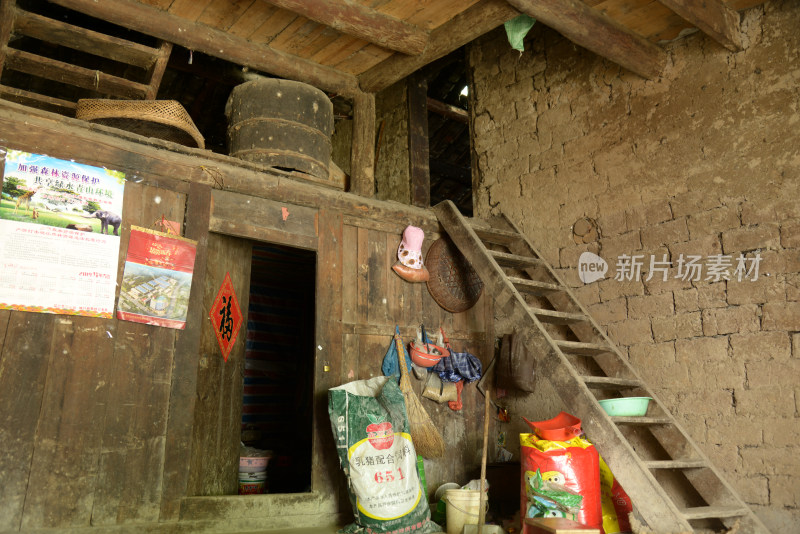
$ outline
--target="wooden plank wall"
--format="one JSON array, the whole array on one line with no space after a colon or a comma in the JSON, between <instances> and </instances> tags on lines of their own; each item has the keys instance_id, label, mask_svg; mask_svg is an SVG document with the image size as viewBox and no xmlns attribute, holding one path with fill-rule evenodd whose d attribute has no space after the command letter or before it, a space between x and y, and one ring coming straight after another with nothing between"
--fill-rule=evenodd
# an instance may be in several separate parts
<instances>
[{"instance_id":1,"label":"wooden plank wall","mask_svg":"<svg viewBox=\"0 0 800 534\"><path fill-rule=\"evenodd\" d=\"M0 361L0 440L4 445L0 453L0 529L97 525L157 520L159 515L167 417L176 331L123 321L11 311L2 311L0 321L4 331ZM124 202L118 281L122 273L131 224L149 228L164 215L167 219L183 221L186 194L142 184L127 183Z\"/></svg>"},{"instance_id":2,"label":"wooden plank wall","mask_svg":"<svg viewBox=\"0 0 800 534\"><path fill-rule=\"evenodd\" d=\"M488 365L493 355L494 340L493 327L493 310L491 299L483 295L475 306L463 313L453 314L442 309L431 297L425 283L408 283L391 271L405 225L383 224L346 216L342 234L343 265L342 282L342 314L343 354L340 383L381 375L382 361L397 324L406 343L411 341L419 324L424 324L427 331L435 333L443 327L456 351L466 350L478 356L484 365ZM435 425L440 428L447 448L443 459L425 460L426 476L430 494L443 482L466 483L479 470L482 447L483 421L483 397L473 384L465 386L462 397L463 409L458 412L421 396L424 382L411 378L417 393ZM422 252L426 251L440 234L427 232Z\"/></svg>"},{"instance_id":3,"label":"wooden plank wall","mask_svg":"<svg viewBox=\"0 0 800 534\"><path fill-rule=\"evenodd\" d=\"M247 240L260 237L317 251L317 285L313 494L298 495L295 502L309 502L309 509L297 509L310 522L323 511L330 516L351 514L343 499L344 476L337 462L326 408L328 388L377 375L396 323L407 342L421 321L431 330L444 326L457 349L468 349L488 364L493 344L491 299L484 296L473 309L455 316L438 307L423 284L406 283L390 271L404 227L410 222L425 227L425 250L437 236L433 219L419 209L311 189L224 163L219 156L188 155L148 146L42 117L16 113L14 105L2 104L0 145L138 173L143 182L126 184L118 279L122 272L131 224L152 229L161 216L186 223L186 235L199 241L187 330L180 331L120 321L0 310L0 498L0 532L42 528L75 529L146 524L169 530L182 515L187 495L230 492L225 462L235 461L240 409L241 375L236 366L203 366L201 353L207 312L202 301L222 282L207 248L246 268ZM422 401L447 443L447 457L425 463L430 492L445 481L465 482L478 472L482 441L482 398L473 384L464 389L464 410L457 413L426 399ZM241 207L224 217L227 191L211 191L202 168L223 168L225 184L242 182L270 194L245 199L263 208L262 218L252 217L240 226ZM212 514L222 529L237 506L216 504ZM202 466L201 453L212 450L224 451L213 466ZM281 505L255 507L247 505L251 513L280 514ZM212 408L218 420L205 422L195 412ZM246 308L246 286L236 286L242 307ZM282 207L288 207L289 220L282 218ZM276 518L295 525L297 518Z\"/></svg>"},{"instance_id":4,"label":"wooden plank wall","mask_svg":"<svg viewBox=\"0 0 800 534\"><path fill-rule=\"evenodd\" d=\"M315 392L315 435L312 480L314 490L323 492L342 486L344 477L335 458L327 410L327 389L352 381L381 375L381 362L397 324L406 342L411 340L418 325L422 322L432 333L443 327L457 350L467 350L478 356L486 366L494 351L493 308L490 298L482 296L476 306L464 313L452 314L439 307L430 295L425 284L412 284L401 279L391 270L405 224L348 215L321 206L318 212L288 203L258 199L244 200L244 196L214 190L214 207L211 219L212 228L235 235L304 248L312 248L309 232L317 233L317 286ZM430 493L442 482L466 482L477 473L482 449L483 399L473 383L464 389L462 412L454 412L447 407L426 399L421 399L436 426L442 429L448 448L444 459L425 461ZM427 225L424 253L438 236L433 225ZM282 207L291 215L284 221L281 216ZM421 398L422 381L414 381Z\"/></svg>"},{"instance_id":5,"label":"wooden plank wall","mask_svg":"<svg viewBox=\"0 0 800 534\"><path fill-rule=\"evenodd\" d=\"M100 463L95 484L86 489L94 490L94 504L89 510L92 524L109 524L157 520L159 516L163 467L166 446L167 406L169 402L175 344L178 331L122 321L113 320L117 327L111 332L115 341L109 369L101 369L107 378L97 377L97 385L107 382L108 394L102 430L102 441L99 459ZM130 224L154 229L153 223L163 215L169 220L183 221L186 196L167 189L128 183L126 187L121 252L126 251ZM25 520L23 524L40 525L26 503ZM67 507L71 503L54 492L44 492ZM96 343L109 334L101 330L89 338ZM121 279L125 259L121 256L117 280ZM86 512L75 516L75 521L86 522ZM86 368L93 368L92 358L86 358L83 363ZM46 526L60 526L59 521L46 521ZM71 409L60 409L62 416L70 416ZM90 390L93 383L86 381L82 386ZM106 355L107 351L100 349L98 355ZM54 480L54 488L62 482ZM47 503L43 503L43 510L48 510Z\"/></svg>"},{"instance_id":6,"label":"wooden plank wall","mask_svg":"<svg viewBox=\"0 0 800 534\"><path fill-rule=\"evenodd\" d=\"M160 521L168 521L178 517L182 500L186 492L189 474L186 462L189 457L192 445L190 438L193 424L198 377L198 356L204 316L202 302L204 295L205 276L209 235L209 222L212 202L210 186L196 183L190 183L185 214L185 237L197 241L195 261L186 327L180 334L176 342L169 404L167 408L168 426L167 430Z\"/></svg>"}]
</instances>

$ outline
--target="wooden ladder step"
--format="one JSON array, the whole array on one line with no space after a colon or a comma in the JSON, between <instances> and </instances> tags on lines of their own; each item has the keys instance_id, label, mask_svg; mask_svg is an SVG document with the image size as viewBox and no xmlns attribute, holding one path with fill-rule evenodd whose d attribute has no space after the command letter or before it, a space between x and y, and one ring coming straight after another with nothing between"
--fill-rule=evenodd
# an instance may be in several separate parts
<instances>
[{"instance_id":1,"label":"wooden ladder step","mask_svg":"<svg viewBox=\"0 0 800 534\"><path fill-rule=\"evenodd\" d=\"M73 85L102 93L130 99L142 99L147 94L148 86L119 77L30 53L6 47L7 56L5 65L7 69L21 72L53 81Z\"/></svg>"},{"instance_id":2,"label":"wooden ladder step","mask_svg":"<svg viewBox=\"0 0 800 534\"><path fill-rule=\"evenodd\" d=\"M490 250L489 253L499 265L507 267L517 268L519 269L544 265L543 260L533 257L512 254L499 251Z\"/></svg>"},{"instance_id":3,"label":"wooden ladder step","mask_svg":"<svg viewBox=\"0 0 800 534\"><path fill-rule=\"evenodd\" d=\"M38 107L63 114L74 116L77 105L76 103L65 100L47 96L16 88L0 85L0 97L26 105L34 104Z\"/></svg>"},{"instance_id":4,"label":"wooden ladder step","mask_svg":"<svg viewBox=\"0 0 800 534\"><path fill-rule=\"evenodd\" d=\"M480 239L485 242L503 245L507 245L518 241L521 237L517 232L493 228L486 226L478 225L473 223L471 226Z\"/></svg>"},{"instance_id":5,"label":"wooden ladder step","mask_svg":"<svg viewBox=\"0 0 800 534\"><path fill-rule=\"evenodd\" d=\"M553 340L560 350L565 353L587 356L592 356L604 353L613 352L613 349L609 346L604 344L580 342L563 340Z\"/></svg>"},{"instance_id":6,"label":"wooden ladder step","mask_svg":"<svg viewBox=\"0 0 800 534\"><path fill-rule=\"evenodd\" d=\"M513 284L518 291L536 296L544 296L556 292L563 292L564 288L557 284L531 280L515 277L507 277L509 281Z\"/></svg>"},{"instance_id":7,"label":"wooden ladder step","mask_svg":"<svg viewBox=\"0 0 800 534\"><path fill-rule=\"evenodd\" d=\"M609 417L598 402L598 390L635 388L650 396L646 385L627 361L580 305L571 289L560 281L558 275L516 225L510 220L505 221L513 232L489 229L487 224L466 221L452 201L444 201L433 208L442 226L482 279L505 317L519 323L526 343L541 355L541 371L547 376L565 404L584 422L584 428L596 442L613 451L606 460L619 477L646 524L663 532L692 532L691 520L707 518L721 519L726 524L741 516L748 532L763 534L768 531L742 500L727 486L690 437L668 411L656 403L654 416L628 417ZM639 454L638 440L654 439L674 460L644 461ZM576 341L561 340L546 323L585 320L589 323L569 324ZM685 491L673 486L670 475L682 475L692 488ZM513 277L503 265L525 268L532 276ZM550 305L531 304L527 302L529 294L539 295L550 301ZM489 251L485 243L501 244L507 252ZM602 372L582 371L585 364L596 365ZM695 496L712 506L693 507ZM590 361L579 361L574 355L591 357ZM553 308L559 313L539 308ZM548 279L538 273L549 274ZM603 376L580 376L595 374ZM673 472L668 469L685 470Z\"/></svg>"},{"instance_id":8,"label":"wooden ladder step","mask_svg":"<svg viewBox=\"0 0 800 534\"><path fill-rule=\"evenodd\" d=\"M545 323L566 325L584 321L589 321L589 317L580 313L574 313L528 307L531 311L541 322Z\"/></svg>"},{"instance_id":9,"label":"wooden ladder step","mask_svg":"<svg viewBox=\"0 0 800 534\"><path fill-rule=\"evenodd\" d=\"M703 468L707 468L708 464L702 459L689 459L685 460L671 460L649 461L644 462L649 469L684 469Z\"/></svg>"},{"instance_id":10,"label":"wooden ladder step","mask_svg":"<svg viewBox=\"0 0 800 534\"><path fill-rule=\"evenodd\" d=\"M695 520L713 518L730 518L748 515L749 509L745 507L737 506L704 506L700 507L684 508L680 510L681 514L688 520Z\"/></svg>"},{"instance_id":11,"label":"wooden ladder step","mask_svg":"<svg viewBox=\"0 0 800 534\"><path fill-rule=\"evenodd\" d=\"M589 388L604 389L618 389L644 387L643 386L642 382L636 379L629 379L609 377L582 376L582 380Z\"/></svg>"},{"instance_id":12,"label":"wooden ladder step","mask_svg":"<svg viewBox=\"0 0 800 534\"><path fill-rule=\"evenodd\" d=\"M615 416L611 418L612 422L619 424L646 425L671 425L672 423L671 419L667 417L658 417L636 416Z\"/></svg>"},{"instance_id":13,"label":"wooden ladder step","mask_svg":"<svg viewBox=\"0 0 800 534\"><path fill-rule=\"evenodd\" d=\"M87 53L146 69L154 65L160 50L134 42L107 35L33 13L17 8L14 23L14 33L28 36L46 42L63 46Z\"/></svg>"}]
</instances>

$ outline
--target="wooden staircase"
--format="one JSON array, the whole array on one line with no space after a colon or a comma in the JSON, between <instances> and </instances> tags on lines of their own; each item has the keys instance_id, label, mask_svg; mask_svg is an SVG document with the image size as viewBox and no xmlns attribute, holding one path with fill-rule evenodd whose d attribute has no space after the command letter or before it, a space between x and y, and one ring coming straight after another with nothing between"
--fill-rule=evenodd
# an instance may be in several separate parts
<instances>
[{"instance_id":1,"label":"wooden staircase","mask_svg":"<svg viewBox=\"0 0 800 534\"><path fill-rule=\"evenodd\" d=\"M693 532L697 529L732 528L738 521L740 532L767 533L767 529L724 479L686 432L647 386L552 268L514 224L507 220L496 225L464 218L451 201L445 201L433 208L442 226L482 279L486 291L492 294L498 311L512 321L528 346L529 352L538 358L537 372L552 384L571 413L583 420L583 428L632 500L635 514L657 533ZM652 396L647 414L642 417L609 417L597 401L621 396Z\"/></svg>"}]
</instances>

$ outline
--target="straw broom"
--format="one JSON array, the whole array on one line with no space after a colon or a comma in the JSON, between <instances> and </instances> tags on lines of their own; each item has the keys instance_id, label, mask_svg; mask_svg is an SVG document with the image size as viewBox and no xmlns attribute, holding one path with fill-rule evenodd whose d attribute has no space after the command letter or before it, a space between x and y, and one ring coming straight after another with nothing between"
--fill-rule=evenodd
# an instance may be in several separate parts
<instances>
[{"instance_id":1,"label":"straw broom","mask_svg":"<svg viewBox=\"0 0 800 534\"><path fill-rule=\"evenodd\" d=\"M417 452L425 458L436 458L444 456L444 441L413 390L410 380L401 339L395 333L394 338L397 348L399 365L401 373L400 388L404 396L410 428L409 432Z\"/></svg>"}]
</instances>

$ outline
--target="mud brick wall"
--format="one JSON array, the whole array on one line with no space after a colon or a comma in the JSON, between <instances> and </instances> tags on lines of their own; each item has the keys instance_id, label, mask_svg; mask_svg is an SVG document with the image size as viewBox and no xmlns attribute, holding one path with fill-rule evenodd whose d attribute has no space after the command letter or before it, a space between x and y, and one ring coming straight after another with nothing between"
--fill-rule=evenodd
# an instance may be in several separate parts
<instances>
[{"instance_id":1,"label":"mud brick wall","mask_svg":"<svg viewBox=\"0 0 800 534\"><path fill-rule=\"evenodd\" d=\"M526 40L526 50L522 55L508 47L502 28L472 45L474 143L479 177L474 193L477 217L501 211L515 220L571 285L630 361L749 504L774 532L797 532L800 521L800 254L800 4L773 1L741 13L746 50L733 54L699 33L663 46L670 56L664 75L649 82L575 45L538 23ZM733 272L738 256L761 257L758 278L707 280L709 255L731 256ZM608 261L606 279L585 285L578 278L578 258L588 250ZM555 416L551 392L544 383L538 395L513 402L528 417ZM642 277L621 281L613 279L622 254L643 256ZM704 266L700 281L676 278L679 255L701 255ZM597 221L599 239L578 245L573 237L573 223L584 217ZM664 253L673 263L664 282L659 273L646 282L651 256L660 261Z\"/></svg>"}]
</instances>

